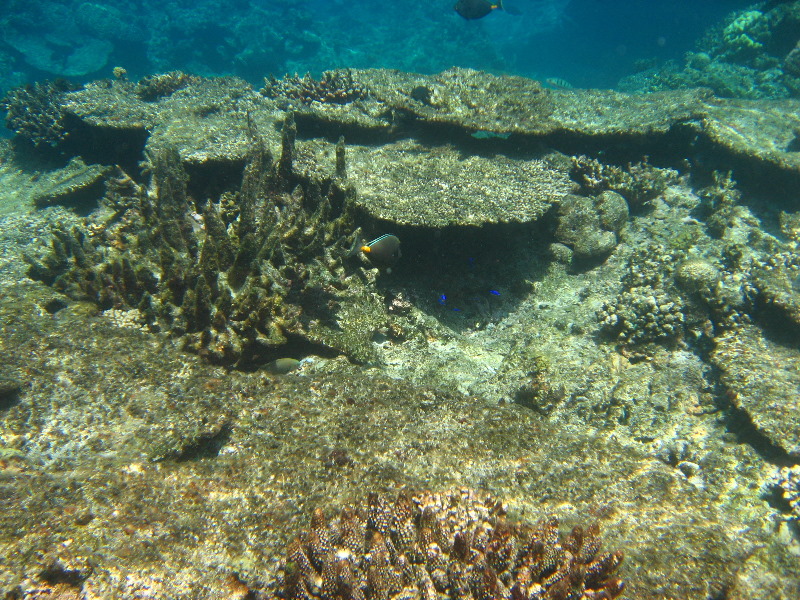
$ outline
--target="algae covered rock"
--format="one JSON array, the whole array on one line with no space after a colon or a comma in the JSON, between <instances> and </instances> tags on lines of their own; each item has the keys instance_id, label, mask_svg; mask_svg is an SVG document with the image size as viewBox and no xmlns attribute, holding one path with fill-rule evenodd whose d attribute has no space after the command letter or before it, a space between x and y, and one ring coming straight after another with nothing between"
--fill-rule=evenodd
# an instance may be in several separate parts
<instances>
[{"instance_id":1,"label":"algae covered rock","mask_svg":"<svg viewBox=\"0 0 800 600\"><path fill-rule=\"evenodd\" d=\"M770 442L792 456L796 461L800 455L800 350L770 341L757 327L746 326L715 339L716 347L711 356L712 361L721 371L721 381L729 391L728 397L735 406L745 412L757 430L766 435Z\"/></svg>"},{"instance_id":2,"label":"algae covered rock","mask_svg":"<svg viewBox=\"0 0 800 600\"><path fill-rule=\"evenodd\" d=\"M768 324L783 330L787 330L800 335L800 286L797 281L800 276L800 253L787 251L774 254L758 264L752 269L750 282L751 288L750 293L756 315Z\"/></svg>"}]
</instances>

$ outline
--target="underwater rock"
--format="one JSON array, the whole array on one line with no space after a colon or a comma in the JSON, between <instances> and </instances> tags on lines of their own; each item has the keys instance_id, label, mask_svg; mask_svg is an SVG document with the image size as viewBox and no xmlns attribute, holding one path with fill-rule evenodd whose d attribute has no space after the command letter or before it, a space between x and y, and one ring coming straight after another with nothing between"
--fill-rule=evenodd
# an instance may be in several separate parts
<instances>
[{"instance_id":1,"label":"underwater rock","mask_svg":"<svg viewBox=\"0 0 800 600\"><path fill-rule=\"evenodd\" d=\"M784 71L788 74L796 77L800 77L800 41L798 44L784 59L783 66Z\"/></svg>"},{"instance_id":2,"label":"underwater rock","mask_svg":"<svg viewBox=\"0 0 800 600\"><path fill-rule=\"evenodd\" d=\"M715 348L711 354L712 363L721 371L721 382L729 392L727 396L734 405L746 413L757 430L768 437L771 443L785 451L795 460L800 459L800 350L769 340L757 327L744 325L736 330L715 338Z\"/></svg>"},{"instance_id":3,"label":"underwater rock","mask_svg":"<svg viewBox=\"0 0 800 600\"><path fill-rule=\"evenodd\" d=\"M369 599L404 597L436 598L442 595L455 600L465 600L471 597L525 600L574 597L614 599L622 593L625 584L613 575L624 558L621 551L600 553L599 525L595 524L585 529L577 525L565 538L558 533L559 520L551 516L534 525L507 522L503 502L466 490L437 494L402 495L393 503L372 492L365 503L343 508L339 515L329 521L321 509L316 509L311 517L310 530L289 545L279 576L277 598L288 600L314 599L332 600L336 598Z\"/></svg>"},{"instance_id":4,"label":"underwater rock","mask_svg":"<svg viewBox=\"0 0 800 600\"><path fill-rule=\"evenodd\" d=\"M794 137L793 132L795 128L800 127L800 100L789 100L758 101L748 100L730 100L716 106L708 105L708 115L703 119L703 134L714 145L728 152L737 159L746 163L753 169L769 169L773 172L791 176L794 181L800 181L800 153L789 151Z\"/></svg>"},{"instance_id":5,"label":"underwater rock","mask_svg":"<svg viewBox=\"0 0 800 600\"><path fill-rule=\"evenodd\" d=\"M556 204L575 187L568 176L569 160L557 152L538 153L525 158L496 155L488 158L478 155L466 156L453 145L430 146L409 139L376 147L353 145L347 147L348 178L359 191L355 202L370 218L397 224L432 227L476 225L487 223L530 223L539 220L551 206Z\"/></svg>"},{"instance_id":6,"label":"underwater rock","mask_svg":"<svg viewBox=\"0 0 800 600\"><path fill-rule=\"evenodd\" d=\"M764 260L756 262L750 273L749 294L755 317L764 324L782 331L792 332L800 336L800 291L796 282L800 272L800 253L789 251L775 253Z\"/></svg>"},{"instance_id":7,"label":"underwater rock","mask_svg":"<svg viewBox=\"0 0 800 600\"><path fill-rule=\"evenodd\" d=\"M119 145L120 138L126 138L124 162L134 164L141 159L145 146L155 151L166 146L174 146L183 160L194 164L213 163L217 165L230 165L240 172L249 152L252 129L256 130L274 150L280 147L280 124L286 115L275 108L274 103L253 91L248 83L235 78L201 78L173 72L144 79L137 84L122 80L93 82L65 98L63 105L78 138L86 141L74 149L79 154L92 154L91 144L113 148ZM223 174L231 177L230 169Z\"/></svg>"},{"instance_id":8,"label":"underwater rock","mask_svg":"<svg viewBox=\"0 0 800 600\"><path fill-rule=\"evenodd\" d=\"M124 80L95 82L46 102L29 102L25 122L55 122L65 130L45 139L73 138L69 152L90 161L91 152L110 154L109 162L125 162L117 158L124 147L129 165L141 159L141 147L158 148L172 143L184 161L197 165L212 162L229 169L240 169L248 152L250 131L255 128L274 150L280 145L280 126L285 116L282 106L294 112L300 139L310 136L376 141L424 133L440 143L469 144L471 154L519 142L530 149L543 145L573 154L575 148L625 147L627 156L643 156L662 147L665 140L679 153L689 150L698 133L711 147L732 153L743 165L768 166L800 182L800 155L789 151L793 138L792 131L800 125L798 100L753 105L741 100L722 101L705 90L684 90L635 95L601 90L544 90L538 82L520 77L497 76L459 68L428 77L388 70L331 71L326 82L346 81L342 98L286 106L286 97L267 98L242 80L228 77L211 79L170 74L153 76L137 85ZM624 196L633 209L657 195L670 176L668 170L658 170L643 161L603 176L622 179L604 185ZM67 118L48 118L54 112ZM421 87L428 92L419 100ZM350 94L350 89L370 92ZM120 145L120 134L128 138Z\"/></svg>"},{"instance_id":9,"label":"underwater rock","mask_svg":"<svg viewBox=\"0 0 800 600\"><path fill-rule=\"evenodd\" d=\"M469 69L456 68L431 76L376 69L347 69L355 84L369 90L369 98L347 104L323 103L296 107L299 122L314 130L332 132L345 127L356 132L388 135L421 125L431 128L455 128L471 134L541 136L573 138L580 136L621 136L635 143L667 134L676 126L700 118L708 92L701 90L682 90L646 95L628 95L606 90L547 90L534 80L512 76L497 76Z\"/></svg>"}]
</instances>

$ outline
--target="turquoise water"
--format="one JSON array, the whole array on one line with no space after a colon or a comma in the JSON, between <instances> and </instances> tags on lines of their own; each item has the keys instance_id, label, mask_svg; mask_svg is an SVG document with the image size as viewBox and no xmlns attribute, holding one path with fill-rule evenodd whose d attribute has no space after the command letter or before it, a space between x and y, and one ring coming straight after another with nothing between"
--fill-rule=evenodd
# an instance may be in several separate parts
<instances>
[{"instance_id":1,"label":"turquoise water","mask_svg":"<svg viewBox=\"0 0 800 600\"><path fill-rule=\"evenodd\" d=\"M484 19L468 22L457 15L450 0L381 2L321 0L226 2L213 0L183 1L104 2L7 0L4 4L0 35L0 89L52 77L65 76L80 80L110 76L113 67L123 67L134 77L177 69L205 75L233 74L258 83L266 74L303 73L341 67L390 68L430 73L458 66L543 78L557 76L581 87L614 87L620 78L635 71L637 61L680 60L685 52L692 49L704 32L731 11L744 8L749 2L681 1L662 3L634 0L630 2L605 2L597 0L513 0L518 16L497 10Z\"/></svg>"}]
</instances>

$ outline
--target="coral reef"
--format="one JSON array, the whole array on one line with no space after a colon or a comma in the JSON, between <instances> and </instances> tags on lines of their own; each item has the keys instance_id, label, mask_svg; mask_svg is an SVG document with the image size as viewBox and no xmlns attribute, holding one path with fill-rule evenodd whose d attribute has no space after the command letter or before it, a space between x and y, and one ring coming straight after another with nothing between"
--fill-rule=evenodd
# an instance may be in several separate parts
<instances>
[{"instance_id":1,"label":"coral reef","mask_svg":"<svg viewBox=\"0 0 800 600\"><path fill-rule=\"evenodd\" d=\"M68 135L64 122L65 114L62 104L64 93L76 89L74 85L62 79L37 83L17 88L7 93L0 103L0 108L7 111L6 120L6 127L14 132L21 139L38 148L55 147L62 143Z\"/></svg>"},{"instance_id":2,"label":"coral reef","mask_svg":"<svg viewBox=\"0 0 800 600\"><path fill-rule=\"evenodd\" d=\"M598 312L598 318L604 331L623 343L637 344L653 341L677 341L683 336L685 319L683 306L679 299L662 290L658 290L650 286L632 287L621 293L614 301L605 303Z\"/></svg>"},{"instance_id":3,"label":"coral reef","mask_svg":"<svg viewBox=\"0 0 800 600\"><path fill-rule=\"evenodd\" d=\"M573 195L566 196L559 204L556 211L557 225L555 231L555 237L559 243L566 245L572 250L574 259L578 262L606 257L618 244L618 234L628 219L628 206L624 198L616 192L607 190L600 193L597 197L589 198Z\"/></svg>"},{"instance_id":4,"label":"coral reef","mask_svg":"<svg viewBox=\"0 0 800 600\"><path fill-rule=\"evenodd\" d=\"M565 539L559 535L557 518L547 518L534 526L507 522L504 504L488 496L482 497L468 489L439 494L402 495L392 503L373 493L362 505L345 507L337 517L328 520L320 508L313 513L309 531L290 545L281 568L282 572L276 597L286 600L371 600L385 598L461 599L476 598L527 600L565 600L614 599L622 593L625 584L613 575L622 561L621 551L600 553L599 525L593 524L585 530L577 525Z\"/></svg>"},{"instance_id":5,"label":"coral reef","mask_svg":"<svg viewBox=\"0 0 800 600\"><path fill-rule=\"evenodd\" d=\"M746 292L753 313L767 324L780 324L779 328L800 334L800 290L797 282L800 275L800 251L787 250L776 252L765 258L754 261L749 271L749 276L746 286Z\"/></svg>"},{"instance_id":6,"label":"coral reef","mask_svg":"<svg viewBox=\"0 0 800 600\"><path fill-rule=\"evenodd\" d=\"M699 44L697 50L687 53L682 64L672 61L657 69L652 69L624 78L620 83L621 89L647 91L702 86L711 88L718 96L738 98L783 98L800 96L800 76L796 65L797 55L793 50L798 42L797 32L800 28L800 10L797 2L786 2L771 6L750 8L732 13L724 22L711 28Z\"/></svg>"},{"instance_id":7,"label":"coral reef","mask_svg":"<svg viewBox=\"0 0 800 600\"><path fill-rule=\"evenodd\" d=\"M797 45L785 58L783 64L783 69L785 73L794 77L800 77L800 41Z\"/></svg>"},{"instance_id":8,"label":"coral reef","mask_svg":"<svg viewBox=\"0 0 800 600\"><path fill-rule=\"evenodd\" d=\"M635 164L629 164L626 168L602 163L598 160L584 155L572 157L572 168L569 175L581 186L583 191L589 194L598 194L603 191L610 190L622 195L634 210L638 209L664 192L668 185L676 182L678 174L675 170L655 167L649 164L647 157Z\"/></svg>"},{"instance_id":9,"label":"coral reef","mask_svg":"<svg viewBox=\"0 0 800 600\"><path fill-rule=\"evenodd\" d=\"M712 175L714 183L699 190L699 194L705 203L704 207L708 214L706 221L710 232L715 236L720 238L724 236L726 230L735 223L737 207L741 198L741 192L737 187L730 171L726 172L714 171Z\"/></svg>"},{"instance_id":10,"label":"coral reef","mask_svg":"<svg viewBox=\"0 0 800 600\"><path fill-rule=\"evenodd\" d=\"M38 206L44 206L57 204L82 208L84 200L89 207L102 195L107 176L114 169L96 164L87 165L82 159L75 157L67 165L54 171L44 178L33 196L34 203Z\"/></svg>"},{"instance_id":11,"label":"coral reef","mask_svg":"<svg viewBox=\"0 0 800 600\"><path fill-rule=\"evenodd\" d=\"M302 77L288 75L279 80L272 76L265 79L265 84L260 93L269 98L284 98L290 100L298 100L305 104L316 102L338 104L345 104L367 98L369 94L366 88L359 82L355 80L350 70L325 71L319 80L314 79L309 73Z\"/></svg>"},{"instance_id":12,"label":"coral reef","mask_svg":"<svg viewBox=\"0 0 800 600\"><path fill-rule=\"evenodd\" d=\"M294 124L290 119L284 126L284 146L281 158L274 162L261 139L255 136L240 190L198 207L186 190L187 176L175 149L166 147L149 155L150 188L139 185L122 172L110 181L104 201L110 212L84 228L56 231L49 252L41 258L29 256L31 277L47 282L74 299L96 301L102 310L137 309L152 329L163 329L183 339L184 345L218 363L241 366L271 361L290 338L295 342L344 352L354 360L367 361L373 358L368 340L374 325L365 315L372 304L367 298L352 300L354 279L347 280L343 261L354 241L349 207L351 192L335 174L304 179L293 170ZM351 320L366 328L360 335L346 324L333 322L334 311L351 312Z\"/></svg>"},{"instance_id":13,"label":"coral reef","mask_svg":"<svg viewBox=\"0 0 800 600\"><path fill-rule=\"evenodd\" d=\"M184 88L197 79L197 78L180 71L174 71L167 73L154 75L142 78L136 86L135 91L136 95L142 100L148 102L152 102L172 94L178 90Z\"/></svg>"}]
</instances>

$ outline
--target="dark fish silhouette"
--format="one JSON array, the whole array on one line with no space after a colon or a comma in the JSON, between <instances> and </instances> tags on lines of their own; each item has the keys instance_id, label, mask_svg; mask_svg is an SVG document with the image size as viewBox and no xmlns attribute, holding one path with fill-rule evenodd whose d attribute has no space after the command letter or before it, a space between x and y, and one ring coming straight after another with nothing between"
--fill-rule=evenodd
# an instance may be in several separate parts
<instances>
[{"instance_id":1,"label":"dark fish silhouette","mask_svg":"<svg viewBox=\"0 0 800 600\"><path fill-rule=\"evenodd\" d=\"M473 20L483 18L495 10L504 10L510 14L520 15L518 10L504 7L502 0L498 0L494 3L489 0L458 0L454 6L454 10L462 17L468 20Z\"/></svg>"},{"instance_id":2,"label":"dark fish silhouette","mask_svg":"<svg viewBox=\"0 0 800 600\"><path fill-rule=\"evenodd\" d=\"M365 254L373 266L391 272L391 267L398 261L401 256L400 247L400 240L395 236L391 234L385 234L360 247L361 251Z\"/></svg>"}]
</instances>

